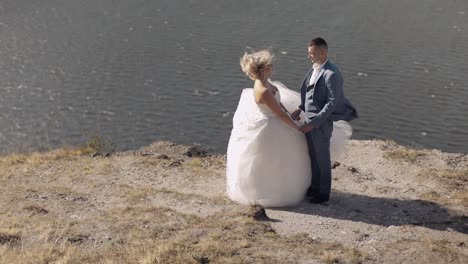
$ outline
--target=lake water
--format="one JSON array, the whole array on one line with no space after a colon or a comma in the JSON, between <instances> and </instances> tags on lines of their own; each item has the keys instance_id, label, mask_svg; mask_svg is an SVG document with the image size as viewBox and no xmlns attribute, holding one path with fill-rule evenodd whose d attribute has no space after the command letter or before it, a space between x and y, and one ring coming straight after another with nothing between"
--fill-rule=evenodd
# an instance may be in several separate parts
<instances>
[{"instance_id":1,"label":"lake water","mask_svg":"<svg viewBox=\"0 0 468 264\"><path fill-rule=\"evenodd\" d=\"M276 55L274 78L297 90L311 63L307 60L307 43L312 37L321 36L329 42L330 59L340 67L345 79L345 93L358 109L361 117L353 123L355 139L391 139L408 146L441 149L445 151L468 153L468 0L298 0L294 1L160 0L1 0L0 5L0 153L22 150L39 150L84 143L91 136L98 135L113 142L117 150L135 149L160 139L182 143L199 144L212 151L224 154L232 125L232 118L242 89L251 86L251 81L240 71L239 58L247 48L272 48Z\"/></svg>"}]
</instances>

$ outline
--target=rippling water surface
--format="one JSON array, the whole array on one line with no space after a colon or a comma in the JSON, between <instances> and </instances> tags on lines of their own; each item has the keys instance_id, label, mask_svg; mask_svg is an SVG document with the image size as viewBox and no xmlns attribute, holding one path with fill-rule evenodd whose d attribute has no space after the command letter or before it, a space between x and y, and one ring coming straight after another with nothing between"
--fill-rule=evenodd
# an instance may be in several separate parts
<instances>
[{"instance_id":1,"label":"rippling water surface","mask_svg":"<svg viewBox=\"0 0 468 264\"><path fill-rule=\"evenodd\" d=\"M272 47L276 55L274 78L297 90L310 64L306 57L308 39L322 35L329 43L331 60L340 66L345 78L345 93L358 108L361 118L352 123L355 129L353 137L357 139L392 139L408 146L436 148L446 151L468 153L468 62L468 1L444 0L411 1L359 0L274 1L182 0L79 0L1 0L0 5L0 153L31 149L46 149L64 145L84 143L90 136L98 135L111 140L119 150L134 149L159 139L200 144L213 151L225 152L232 124L232 118L242 88L251 86L251 81L240 72L239 58L248 47Z\"/></svg>"}]
</instances>

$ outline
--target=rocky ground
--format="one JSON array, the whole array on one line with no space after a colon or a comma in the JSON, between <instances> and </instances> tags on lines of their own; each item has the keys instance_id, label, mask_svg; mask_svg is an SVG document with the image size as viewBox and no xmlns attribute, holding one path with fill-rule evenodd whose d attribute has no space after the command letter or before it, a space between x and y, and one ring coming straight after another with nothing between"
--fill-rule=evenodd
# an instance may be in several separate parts
<instances>
[{"instance_id":1,"label":"rocky ground","mask_svg":"<svg viewBox=\"0 0 468 264\"><path fill-rule=\"evenodd\" d=\"M79 149L62 149L49 152L11 155L0 158L0 263L417 263L468 263L468 155L446 153L436 150L418 150L406 148L389 141L351 141L344 156L333 167L333 195L327 205L303 203L294 208L266 208L239 206L225 197L225 156L209 154L197 147L183 146L165 142L158 142L136 151L105 153L95 146L85 146Z\"/></svg>"}]
</instances>

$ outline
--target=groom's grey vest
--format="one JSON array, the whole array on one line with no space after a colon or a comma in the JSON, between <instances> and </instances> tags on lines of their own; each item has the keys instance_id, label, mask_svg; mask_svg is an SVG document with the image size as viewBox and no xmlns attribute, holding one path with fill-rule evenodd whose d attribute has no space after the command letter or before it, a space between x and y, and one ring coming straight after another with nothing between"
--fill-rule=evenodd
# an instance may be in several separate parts
<instances>
[{"instance_id":1,"label":"groom's grey vest","mask_svg":"<svg viewBox=\"0 0 468 264\"><path fill-rule=\"evenodd\" d=\"M301 86L301 104L300 108L306 113L307 120L305 121L308 123L312 121L313 125L318 125L311 120L315 118L319 119L321 118L319 114L322 109L326 106L328 97L329 99L329 91L326 85L329 77L328 75L324 74L327 69L333 71L336 76L332 77L341 82L340 91L334 95L334 108L330 114L327 114L326 120L335 121L341 120L350 121L358 117L357 110L345 96L342 90L342 77L340 72L336 66L329 61L327 61L318 75L315 83L309 86L309 84L313 69L308 72ZM313 121L321 123L318 119Z\"/></svg>"}]
</instances>

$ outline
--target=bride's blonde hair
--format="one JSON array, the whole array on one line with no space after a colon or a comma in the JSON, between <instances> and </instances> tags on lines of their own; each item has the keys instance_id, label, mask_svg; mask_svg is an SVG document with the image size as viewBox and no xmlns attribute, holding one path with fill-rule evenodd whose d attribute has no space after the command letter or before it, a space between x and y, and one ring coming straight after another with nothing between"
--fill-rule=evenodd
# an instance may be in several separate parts
<instances>
[{"instance_id":1,"label":"bride's blonde hair","mask_svg":"<svg viewBox=\"0 0 468 264\"><path fill-rule=\"evenodd\" d=\"M250 53L246 52L243 55L240 60L240 65L243 71L247 76L253 80L258 79L263 79L262 73L264 68L269 65L272 65L274 56L270 50L265 49L255 52Z\"/></svg>"}]
</instances>

